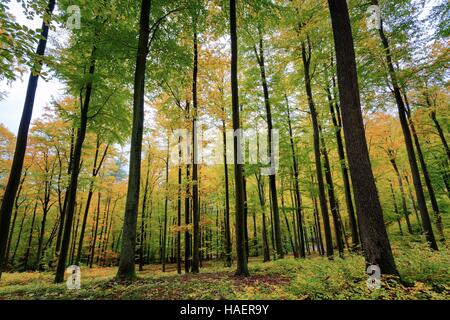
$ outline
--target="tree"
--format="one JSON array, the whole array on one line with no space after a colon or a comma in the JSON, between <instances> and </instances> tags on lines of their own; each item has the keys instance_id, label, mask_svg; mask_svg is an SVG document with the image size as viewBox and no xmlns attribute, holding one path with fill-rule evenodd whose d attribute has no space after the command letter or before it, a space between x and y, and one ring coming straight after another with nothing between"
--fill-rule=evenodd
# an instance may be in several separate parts
<instances>
[{"instance_id":1,"label":"tree","mask_svg":"<svg viewBox=\"0 0 450 320\"><path fill-rule=\"evenodd\" d=\"M244 202L243 167L241 159L242 155L242 149L240 136L239 101L238 74L238 52L236 18L236 5L235 0L229 0L230 10L230 31L231 53L231 81L232 103L232 109L233 129L235 133L233 138L234 150L234 173L235 183L236 219L236 240L237 266L236 275L241 276L248 276L249 274L247 263L247 255L245 251L245 229Z\"/></svg>"},{"instance_id":2,"label":"tree","mask_svg":"<svg viewBox=\"0 0 450 320\"><path fill-rule=\"evenodd\" d=\"M422 185L419 170L417 165L415 153L410 131L406 115L406 108L401 94L401 90L397 79L396 72L392 58L391 51L388 39L385 34L383 25L383 21L382 19L379 28L379 34L384 50L385 57L390 79L393 89L393 94L395 98L398 109L399 117L405 141L406 148L410 165L412 176L417 198L420 214L421 212L423 230L430 247L434 250L438 250L437 244L433 232ZM378 0L372 0L372 4L378 6Z\"/></svg>"},{"instance_id":3,"label":"tree","mask_svg":"<svg viewBox=\"0 0 450 320\"><path fill-rule=\"evenodd\" d=\"M33 67L29 78L23 111L18 132L12 165L7 185L3 197L2 204L0 210L0 278L5 262L5 254L9 232L11 216L15 198L21 177L27 142L29 128L33 111L34 103L38 81L42 67L42 57L44 56L46 47L51 15L55 6L55 0L50 0L45 9L40 38L36 51L37 60Z\"/></svg>"},{"instance_id":4,"label":"tree","mask_svg":"<svg viewBox=\"0 0 450 320\"><path fill-rule=\"evenodd\" d=\"M146 62L149 51L150 20L151 2L146 0L142 0L139 27L139 37L135 71L133 106L133 116L132 131L130 151L130 158L128 188L125 211L121 251L119 268L116 277L120 280L133 280L135 277L135 249L136 235L137 215L139 203L140 179L141 154L143 133L144 113L144 98Z\"/></svg>"},{"instance_id":5,"label":"tree","mask_svg":"<svg viewBox=\"0 0 450 320\"><path fill-rule=\"evenodd\" d=\"M378 264L383 274L398 274L390 246L389 240L384 225L382 211L371 167L364 130L360 101L353 40L347 4L345 0L328 0L332 24L336 56L338 84L344 132L351 177L353 183L358 220L363 250L367 264Z\"/></svg>"}]
</instances>

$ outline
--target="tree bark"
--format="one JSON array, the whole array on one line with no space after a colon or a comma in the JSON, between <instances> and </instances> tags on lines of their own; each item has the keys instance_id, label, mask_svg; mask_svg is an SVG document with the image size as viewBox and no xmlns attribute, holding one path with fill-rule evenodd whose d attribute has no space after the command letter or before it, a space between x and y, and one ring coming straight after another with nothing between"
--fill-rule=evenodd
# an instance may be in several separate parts
<instances>
[{"instance_id":1,"label":"tree bark","mask_svg":"<svg viewBox=\"0 0 450 320\"><path fill-rule=\"evenodd\" d=\"M10 230L11 216L17 191L20 183L27 144L28 133L32 115L39 76L42 66L42 62L40 59L35 65L30 75L28 83L24 106L17 136L15 149L9 177L3 196L2 203L0 209L0 279L6 262L6 248ZM55 6L55 0L49 0L45 11L46 18L43 20L40 37L36 52L37 56L42 57L45 55L49 26L47 20L52 13Z\"/></svg>"},{"instance_id":2,"label":"tree bark","mask_svg":"<svg viewBox=\"0 0 450 320\"><path fill-rule=\"evenodd\" d=\"M234 147L234 173L235 181L236 219L236 243L237 265L236 276L249 276L245 248L245 226L244 203L243 176L243 165L241 160L242 152L239 112L239 100L238 77L238 44L236 22L236 5L235 0L230 0L230 28L231 50L231 81L232 103L232 108L233 128L235 133L233 141Z\"/></svg>"},{"instance_id":3,"label":"tree bark","mask_svg":"<svg viewBox=\"0 0 450 320\"><path fill-rule=\"evenodd\" d=\"M150 16L151 8L151 1L146 0L142 0L139 27L139 37L135 71L134 86L133 109L132 134L131 140L128 188L126 202L121 250L120 257L119 267L116 278L121 281L125 281L134 280L136 276L135 271L135 257L136 237L137 215L139 203L141 155L142 147L144 112L145 76L147 58L149 51Z\"/></svg>"},{"instance_id":4,"label":"tree bark","mask_svg":"<svg viewBox=\"0 0 450 320\"><path fill-rule=\"evenodd\" d=\"M80 124L78 131L72 159L72 166L67 198L66 217L60 253L57 266L55 278L55 283L60 283L64 281L64 275L69 246L75 208L76 197L77 193L78 181L82 153L82 149L85 138L87 127L89 105L91 100L93 76L95 72L95 62L96 48L94 44L91 54L89 72L89 77L86 88L84 103L80 100L81 105Z\"/></svg>"},{"instance_id":5,"label":"tree bark","mask_svg":"<svg viewBox=\"0 0 450 320\"><path fill-rule=\"evenodd\" d=\"M340 96L340 105L342 109L342 117L346 148L355 198L358 222L366 263L370 265L379 265L382 274L398 274L395 264L386 230L384 224L382 211L371 167L366 141L362 116L356 68L355 54L350 21L346 0L328 0L332 23L337 65L338 85Z\"/></svg>"},{"instance_id":6,"label":"tree bark","mask_svg":"<svg viewBox=\"0 0 450 320\"><path fill-rule=\"evenodd\" d=\"M305 41L302 41L302 58L304 69L304 77L306 93L308 98L308 103L310 111L313 128L313 139L316 173L319 192L319 199L322 215L324 227L326 248L326 254L329 259L333 259L334 252L331 231L328 212L328 208L326 199L324 181L323 183L322 163L320 153L320 143L318 117L312 94L310 71L311 49L308 37L308 54Z\"/></svg>"}]
</instances>

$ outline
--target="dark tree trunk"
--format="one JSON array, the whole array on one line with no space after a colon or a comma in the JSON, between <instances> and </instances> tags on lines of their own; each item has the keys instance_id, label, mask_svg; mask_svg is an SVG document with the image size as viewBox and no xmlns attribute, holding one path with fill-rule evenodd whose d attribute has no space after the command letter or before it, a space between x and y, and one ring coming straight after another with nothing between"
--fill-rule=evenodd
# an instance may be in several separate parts
<instances>
[{"instance_id":1,"label":"dark tree trunk","mask_svg":"<svg viewBox=\"0 0 450 320\"><path fill-rule=\"evenodd\" d=\"M28 241L26 251L24 257L24 269L25 271L28 270L28 264L31 248L33 234L35 221L37 208L37 206L38 204L36 200L35 205L33 211L33 213L30 230L29 233Z\"/></svg>"},{"instance_id":2,"label":"dark tree trunk","mask_svg":"<svg viewBox=\"0 0 450 320\"><path fill-rule=\"evenodd\" d=\"M190 191L189 182L190 170L190 166L188 163L186 166L186 179L187 183L186 185L185 208L185 225L186 227L184 235L184 243L185 247L184 256L184 265L185 273L189 273L190 267L190 248L191 240L190 233L188 227L190 223Z\"/></svg>"},{"instance_id":3,"label":"dark tree trunk","mask_svg":"<svg viewBox=\"0 0 450 320\"><path fill-rule=\"evenodd\" d=\"M430 113L430 117L432 120L435 126L441 140L441 142L447 155L449 162L450 160L450 149L447 142L443 131L438 121L436 115L436 113L433 109Z\"/></svg>"},{"instance_id":4,"label":"dark tree trunk","mask_svg":"<svg viewBox=\"0 0 450 320\"><path fill-rule=\"evenodd\" d=\"M176 244L177 246L176 250L177 260L177 274L181 274L182 270L181 247L181 219L182 201L181 196L182 190L181 192L182 180L182 171L181 160L182 156L181 145L181 138L180 136L178 143L178 149L179 147L178 155L179 159L178 168L178 180L177 203L177 239Z\"/></svg>"},{"instance_id":5,"label":"dark tree trunk","mask_svg":"<svg viewBox=\"0 0 450 320\"><path fill-rule=\"evenodd\" d=\"M3 197L2 203L0 209L0 278L2 273L3 268L6 263L6 250L8 238L10 230L11 216L17 191L21 180L23 164L27 145L28 133L32 115L39 76L42 66L42 60L39 60L31 71L28 83L24 106L17 136L13 160L8 180ZM47 43L47 39L49 30L48 19L52 13L55 6L55 0L49 0L46 10L46 17L42 24L40 37L36 52L36 56L44 57Z\"/></svg>"},{"instance_id":6,"label":"dark tree trunk","mask_svg":"<svg viewBox=\"0 0 450 320\"><path fill-rule=\"evenodd\" d=\"M344 251L342 230L341 228L338 210L338 206L337 201L335 196L333 179L332 178L330 165L329 161L328 154L320 125L319 127L319 131L322 135L321 140L321 149L324 160L325 176L326 181L328 190L328 194L329 202L333 219L334 228L336 241L340 257L344 257L343 256Z\"/></svg>"},{"instance_id":7,"label":"dark tree trunk","mask_svg":"<svg viewBox=\"0 0 450 320\"><path fill-rule=\"evenodd\" d=\"M137 217L139 202L141 157L143 132L144 114L144 104L146 65L149 48L150 19L151 1L142 0L139 27L139 37L135 71L134 86L133 110L132 133L130 151L129 177L123 228L122 245L120 253L120 258L119 267L116 278L121 281L133 280L136 277L135 272L135 258L136 236Z\"/></svg>"},{"instance_id":8,"label":"dark tree trunk","mask_svg":"<svg viewBox=\"0 0 450 320\"><path fill-rule=\"evenodd\" d=\"M93 76L95 72L95 59L96 47L94 46L92 50L89 71L89 79L86 85L86 89L84 103L80 100L81 107L80 122L80 126L77 133L76 143L74 149L72 161L72 166L67 198L66 217L60 253L59 255L55 278L55 283L60 283L64 281L64 275L69 246L70 244L71 232L73 221L77 191L83 143L85 138L87 127L89 105L91 100Z\"/></svg>"},{"instance_id":9,"label":"dark tree trunk","mask_svg":"<svg viewBox=\"0 0 450 320\"><path fill-rule=\"evenodd\" d=\"M310 41L308 37L308 51L304 40L302 43L302 58L304 69L304 77L306 93L308 98L308 103L311 115L311 119L313 127L314 152L316 171L319 193L319 199L322 215L324 227L326 247L326 254L329 259L333 259L334 252L330 225L324 183L323 181L322 164L320 153L320 143L318 117L312 93L310 73L311 51Z\"/></svg>"},{"instance_id":10,"label":"dark tree trunk","mask_svg":"<svg viewBox=\"0 0 450 320\"><path fill-rule=\"evenodd\" d=\"M294 185L295 199L295 207L297 222L297 232L299 240L299 256L303 258L305 257L305 247L303 239L303 230L302 219L301 198L299 188L299 173L297 159L291 121L290 110L288 99L286 95L285 96L287 112L288 127L289 131L290 143L291 150L293 163Z\"/></svg>"},{"instance_id":11,"label":"dark tree trunk","mask_svg":"<svg viewBox=\"0 0 450 320\"><path fill-rule=\"evenodd\" d=\"M382 274L398 274L395 264L386 230L384 224L382 211L371 167L364 130L359 93L354 47L348 7L345 0L328 0L332 23L337 65L338 83L346 148L355 198L358 222L362 244L367 265L379 265Z\"/></svg>"},{"instance_id":12,"label":"dark tree trunk","mask_svg":"<svg viewBox=\"0 0 450 320\"><path fill-rule=\"evenodd\" d=\"M192 121L193 127L193 134L192 138L193 150L192 180L193 184L192 200L193 218L193 247L191 273L199 273L200 254L199 250L200 246L200 233L199 222L200 216L198 186L198 162L197 117L198 110L197 109L197 88L198 66L198 44L197 31L194 29L193 48L194 57L193 68L193 84L192 88L193 106L193 117ZM196 28L196 22L194 22L194 28Z\"/></svg>"},{"instance_id":13,"label":"dark tree trunk","mask_svg":"<svg viewBox=\"0 0 450 320\"><path fill-rule=\"evenodd\" d=\"M393 201L394 207L394 211L396 215L397 219L396 218L399 228L400 235L403 235L402 227L401 224L399 211L397 205L397 203L395 195L392 184L390 181L390 188Z\"/></svg>"},{"instance_id":14,"label":"dark tree trunk","mask_svg":"<svg viewBox=\"0 0 450 320\"><path fill-rule=\"evenodd\" d=\"M98 165L97 165L99 153L100 143L98 136L97 138L96 149L94 157L94 161L92 171L91 181L90 183L88 195L83 217L79 240L77 253L75 261L75 265L79 265L81 257L83 246L84 237L89 211L94 189L94 181L100 170L105 158L106 157L109 145L107 145L102 156Z\"/></svg>"},{"instance_id":15,"label":"dark tree trunk","mask_svg":"<svg viewBox=\"0 0 450 320\"><path fill-rule=\"evenodd\" d=\"M272 138L273 125L271 108L268 84L267 83L265 61L262 30L259 30L259 48L254 47L255 54L260 70L261 85L263 90L266 113L267 128L268 132L268 148L270 160L271 170L269 177L269 186L271 198L271 202L273 217L275 242L276 250L278 258L283 258L284 256L281 231L277 194L276 177L275 171L273 167L275 164L275 156L273 148L273 136Z\"/></svg>"},{"instance_id":16,"label":"dark tree trunk","mask_svg":"<svg viewBox=\"0 0 450 320\"><path fill-rule=\"evenodd\" d=\"M98 196L97 209L97 213L95 221L95 226L93 230L92 243L89 254L89 268L92 268L95 252L97 237L98 228L100 217L100 210L101 198L101 194L99 191Z\"/></svg>"},{"instance_id":17,"label":"dark tree trunk","mask_svg":"<svg viewBox=\"0 0 450 320\"><path fill-rule=\"evenodd\" d=\"M394 170L396 174L400 190L402 203L402 208L404 217L407 224L408 232L413 235L413 232L409 217L409 213L407 207L406 201L406 197L405 193L402 179L396 163L395 159L391 158L390 161Z\"/></svg>"},{"instance_id":18,"label":"dark tree trunk","mask_svg":"<svg viewBox=\"0 0 450 320\"><path fill-rule=\"evenodd\" d=\"M24 224L28 209L28 206L26 206L24 210L24 213L22 217L17 238L14 250L13 249L13 254L10 261L10 263L13 267L15 259L20 242L23 230L23 228Z\"/></svg>"},{"instance_id":19,"label":"dark tree trunk","mask_svg":"<svg viewBox=\"0 0 450 320\"><path fill-rule=\"evenodd\" d=\"M232 108L233 128L235 133L233 141L234 147L234 173L235 179L236 219L236 242L237 266L236 275L241 276L249 276L245 248L245 230L244 199L243 178L242 149L240 133L239 105L238 78L238 44L236 22L236 7L235 0L230 0L230 28L231 50L231 81L232 103Z\"/></svg>"},{"instance_id":20,"label":"dark tree trunk","mask_svg":"<svg viewBox=\"0 0 450 320\"><path fill-rule=\"evenodd\" d=\"M417 154L422 170L423 175L430 199L435 219L435 223L441 243L445 241L442 219L437 201L432 183L428 172L428 168L426 163L424 157L417 133L414 124L413 120L411 116L411 111L407 97L406 92L403 92L403 96L405 101L406 107L406 114L414 141L416 148ZM450 152L447 145L441 129L433 111L431 117L435 122L437 129L438 127L439 134L444 145L447 149L448 155L450 159ZM429 106L431 106L428 97L427 98L427 102Z\"/></svg>"},{"instance_id":21,"label":"dark tree trunk","mask_svg":"<svg viewBox=\"0 0 450 320\"><path fill-rule=\"evenodd\" d=\"M422 228L422 226L421 221L419 216L415 199L412 193L409 181L408 175L405 172L404 178L405 176L406 186L410 198L416 218L417 221L420 228L421 230Z\"/></svg>"},{"instance_id":22,"label":"dark tree trunk","mask_svg":"<svg viewBox=\"0 0 450 320\"><path fill-rule=\"evenodd\" d=\"M225 262L227 267L231 267L232 263L232 251L231 238L230 215L229 187L228 164L227 154L226 123L225 119L226 115L224 106L222 110L223 112L222 126L223 148L224 169L225 187L225 208L224 213L225 235Z\"/></svg>"},{"instance_id":23,"label":"dark tree trunk","mask_svg":"<svg viewBox=\"0 0 450 320\"><path fill-rule=\"evenodd\" d=\"M166 255L167 231L168 209L168 199L169 185L168 187L169 179L169 149L170 151L169 139L167 142L167 152L165 161L166 165L165 170L165 190L164 211L163 231L162 244L162 272L166 272Z\"/></svg>"},{"instance_id":24,"label":"dark tree trunk","mask_svg":"<svg viewBox=\"0 0 450 320\"><path fill-rule=\"evenodd\" d=\"M260 202L262 214L262 237L263 245L262 243L263 257L263 262L271 261L270 260L270 252L267 234L266 217L266 207L265 203L266 201L265 197L264 188L263 178L261 175L255 174L255 175L257 182L258 190L258 194Z\"/></svg>"},{"instance_id":25,"label":"dark tree trunk","mask_svg":"<svg viewBox=\"0 0 450 320\"><path fill-rule=\"evenodd\" d=\"M67 198L69 185L67 185L63 203L61 200L62 191L59 182L58 184L58 198L59 204L60 218L57 237L56 242L55 250L56 254L59 254L64 228L66 210L68 197ZM73 160L73 154L75 138L75 132L74 128L71 128L71 139L70 144L69 161L67 171L67 173L70 177L71 171ZM59 175L58 180L60 183L61 175L62 161L61 161L59 152L58 151L59 165L60 169L59 170Z\"/></svg>"},{"instance_id":26,"label":"dark tree trunk","mask_svg":"<svg viewBox=\"0 0 450 320\"><path fill-rule=\"evenodd\" d=\"M19 200L27 174L28 170L25 170L18 189L14 204L14 214L13 219L10 230L11 230L9 235L5 256L6 261L5 264L7 265L9 257L11 245L12 243L12 239L14 232L17 217L20 205Z\"/></svg>"},{"instance_id":27,"label":"dark tree trunk","mask_svg":"<svg viewBox=\"0 0 450 320\"><path fill-rule=\"evenodd\" d=\"M348 214L350 223L352 238L352 250L357 249L359 245L359 235L355 212L354 211L350 182L348 171L346 163L344 147L343 140L341 135L341 131L342 127L341 120L339 114L339 107L337 104L333 104L331 93L329 88L327 88L327 96L328 96L330 112L335 132L336 139L337 143L337 148L340 164L343 181L346 204ZM336 116L336 112L338 112L338 117ZM333 78L333 82L335 82L334 77ZM336 105L336 111L334 106L334 105Z\"/></svg>"}]
</instances>

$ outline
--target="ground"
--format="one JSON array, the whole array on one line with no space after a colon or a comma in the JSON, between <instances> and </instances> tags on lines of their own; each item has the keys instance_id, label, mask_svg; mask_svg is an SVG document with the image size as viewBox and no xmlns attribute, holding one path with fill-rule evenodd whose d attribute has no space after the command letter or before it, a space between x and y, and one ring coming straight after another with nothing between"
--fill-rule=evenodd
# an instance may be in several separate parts
<instances>
[{"instance_id":1,"label":"ground","mask_svg":"<svg viewBox=\"0 0 450 320\"><path fill-rule=\"evenodd\" d=\"M367 288L364 259L360 256L347 254L344 259L336 258L333 262L318 256L305 259L295 259L290 257L280 260L264 263L256 258L251 258L249 265L251 276L247 278L236 277L233 273L234 268L226 268L221 261L205 261L199 275L187 274L177 275L174 265L169 265L167 272L162 274L160 265L147 265L143 272L138 272L138 278L134 283L122 284L114 282L113 278L118 268L92 268L82 267L82 288L78 290L66 290L66 284L53 284L53 274L49 272L39 273L5 273L0 281L0 299L129 299L251 299L441 299L450 300L450 247L442 244L439 252L431 252L424 243L413 237L404 235L401 242L393 243L393 250L401 276L401 280L391 277L383 276L381 289L371 291Z\"/></svg>"}]
</instances>

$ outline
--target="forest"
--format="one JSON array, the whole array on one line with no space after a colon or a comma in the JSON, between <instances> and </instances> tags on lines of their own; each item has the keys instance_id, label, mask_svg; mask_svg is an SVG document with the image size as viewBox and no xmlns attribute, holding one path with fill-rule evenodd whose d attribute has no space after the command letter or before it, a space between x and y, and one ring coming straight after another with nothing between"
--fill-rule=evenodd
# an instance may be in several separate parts
<instances>
[{"instance_id":1,"label":"forest","mask_svg":"<svg viewBox=\"0 0 450 320\"><path fill-rule=\"evenodd\" d=\"M450 300L450 114L449 69L450 3L444 0L9 0L0 0L0 300L44 299L243 300L347 300L351 299L414 300ZM13 89L23 83L24 93L16 96ZM47 83L57 83L60 90L48 89Z\"/></svg>"}]
</instances>

